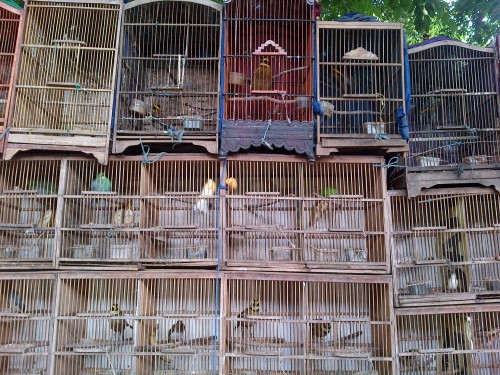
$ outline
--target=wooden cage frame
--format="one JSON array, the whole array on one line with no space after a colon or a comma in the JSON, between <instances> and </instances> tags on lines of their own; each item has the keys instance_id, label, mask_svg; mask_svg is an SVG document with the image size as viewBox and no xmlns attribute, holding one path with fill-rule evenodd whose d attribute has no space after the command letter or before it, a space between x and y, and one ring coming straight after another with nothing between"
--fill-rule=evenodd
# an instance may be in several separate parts
<instances>
[{"instance_id":1,"label":"wooden cage frame","mask_svg":"<svg viewBox=\"0 0 500 375\"><path fill-rule=\"evenodd\" d=\"M396 114L397 102L401 105L404 111L406 104L404 98L405 87L404 78L403 39L403 25L399 23L373 22L352 22L318 21L316 25L316 56L318 56L316 70L316 80L319 87L322 83L321 66L340 65L349 70L349 62L331 61L322 61L323 46L320 36L322 30L344 30L356 32L356 30L371 31L400 32L399 49L399 63L373 63L377 65L386 66L396 65L400 67L399 76L401 83L399 98L389 98L396 103L392 117L392 124L384 123L384 118L382 111L378 120L383 122L383 127L377 122L373 124L365 123L364 134L360 133L329 134L322 131L320 124L328 118L332 118L337 112L343 114L349 112L335 109L330 102L333 98L323 99L318 91L319 102L325 115L323 116L317 115L316 154L319 156L334 153L351 152L366 153L378 155L383 155L389 153L407 153L409 144L399 135L397 129ZM379 97L368 94L351 95L345 94L346 99L350 97L361 102L365 98L372 98L379 102ZM396 130L386 135L385 129L388 124ZM368 65L370 60L351 60L360 62L361 67ZM342 72L338 72L344 81L348 80ZM363 45L366 55L369 46ZM382 103L387 100L382 95ZM362 123L355 126L361 127ZM344 128L344 124L339 124ZM353 111L357 113L362 111Z\"/></svg>"}]
</instances>

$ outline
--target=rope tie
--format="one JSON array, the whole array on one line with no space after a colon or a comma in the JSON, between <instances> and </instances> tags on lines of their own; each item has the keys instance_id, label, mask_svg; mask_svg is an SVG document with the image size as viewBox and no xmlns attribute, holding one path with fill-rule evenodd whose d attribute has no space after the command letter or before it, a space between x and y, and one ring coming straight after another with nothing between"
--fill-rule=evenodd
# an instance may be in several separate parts
<instances>
[{"instance_id":1,"label":"rope tie","mask_svg":"<svg viewBox=\"0 0 500 375\"><path fill-rule=\"evenodd\" d=\"M140 146L141 145L142 152L143 156L143 160L142 163L147 165L148 164L153 164L166 154L166 152L162 152L157 155L152 159L148 159L148 157L150 150L150 146L148 145L144 145L141 140Z\"/></svg>"}]
</instances>

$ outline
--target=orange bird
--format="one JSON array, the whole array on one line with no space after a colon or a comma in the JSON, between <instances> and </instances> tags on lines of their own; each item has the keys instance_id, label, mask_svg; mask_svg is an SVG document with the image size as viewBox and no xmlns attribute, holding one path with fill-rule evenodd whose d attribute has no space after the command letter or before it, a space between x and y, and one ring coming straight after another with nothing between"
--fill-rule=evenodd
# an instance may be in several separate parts
<instances>
[{"instance_id":1,"label":"orange bird","mask_svg":"<svg viewBox=\"0 0 500 375\"><path fill-rule=\"evenodd\" d=\"M259 67L255 70L252 81L252 90L260 91L265 90L272 90L272 74L271 67L269 64L269 59L265 57L260 59Z\"/></svg>"}]
</instances>

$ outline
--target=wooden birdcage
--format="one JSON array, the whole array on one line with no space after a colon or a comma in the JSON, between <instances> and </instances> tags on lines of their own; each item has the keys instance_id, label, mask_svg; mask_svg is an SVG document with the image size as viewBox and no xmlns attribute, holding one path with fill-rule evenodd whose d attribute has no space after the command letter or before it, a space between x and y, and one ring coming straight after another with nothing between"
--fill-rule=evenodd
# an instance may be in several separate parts
<instances>
[{"instance_id":1,"label":"wooden birdcage","mask_svg":"<svg viewBox=\"0 0 500 375\"><path fill-rule=\"evenodd\" d=\"M20 48L20 62L18 79L15 85L15 108L9 124L10 130L5 158L10 159L17 151L30 149L57 150L65 151L69 149L93 154L102 164L107 161L115 83L118 43L118 28L121 11L120 1L108 0L100 2L79 1L30 0L26 1L26 18L23 41Z\"/></svg>"},{"instance_id":2,"label":"wooden birdcage","mask_svg":"<svg viewBox=\"0 0 500 375\"><path fill-rule=\"evenodd\" d=\"M488 305L474 306L432 307L405 309L395 309L396 319L397 373L401 375L426 374L494 374L498 372L500 341L500 305Z\"/></svg>"},{"instance_id":3,"label":"wooden birdcage","mask_svg":"<svg viewBox=\"0 0 500 375\"><path fill-rule=\"evenodd\" d=\"M390 269L388 251L389 247L384 220L385 169L374 166L384 161L379 157L331 157L312 164L306 162L301 158L256 157L250 158L233 156L227 162L227 177L235 179L238 183L237 190L225 192L224 209L224 266L234 269L271 269L285 271L293 269L320 272L339 272L388 273Z\"/></svg>"},{"instance_id":4,"label":"wooden birdcage","mask_svg":"<svg viewBox=\"0 0 500 375\"><path fill-rule=\"evenodd\" d=\"M500 238L499 196L489 189L449 189L430 192L416 198L409 199L404 191L389 192L392 215L391 220L393 272L395 279L395 306L412 306L434 304L448 305L482 303L500 300L500 254L498 250Z\"/></svg>"},{"instance_id":5,"label":"wooden birdcage","mask_svg":"<svg viewBox=\"0 0 500 375\"><path fill-rule=\"evenodd\" d=\"M48 159L38 158L25 158L13 161L0 161L0 266L8 268L53 268L56 244L56 221L61 160L53 158Z\"/></svg>"},{"instance_id":6,"label":"wooden birdcage","mask_svg":"<svg viewBox=\"0 0 500 375\"><path fill-rule=\"evenodd\" d=\"M493 186L500 191L500 181L498 133L500 126L498 119L499 104L497 75L495 67L495 53L493 48L483 48L448 39L437 38L434 40L409 47L412 100L412 107L409 112L410 128L409 156L406 160L406 182L410 196L415 196L421 189L441 184L466 184L477 183L487 186Z\"/></svg>"},{"instance_id":7,"label":"wooden birdcage","mask_svg":"<svg viewBox=\"0 0 500 375\"><path fill-rule=\"evenodd\" d=\"M3 150L4 142L8 116L10 108L11 97L15 74L15 68L17 64L18 52L20 41L22 22L24 13L23 8L14 1L0 1L0 138L0 154Z\"/></svg>"},{"instance_id":8,"label":"wooden birdcage","mask_svg":"<svg viewBox=\"0 0 500 375\"><path fill-rule=\"evenodd\" d=\"M0 374L4 375L41 374L48 374L53 328L53 304L55 300L55 274L42 273L35 274L27 273L23 274L1 273L0 278Z\"/></svg>"},{"instance_id":9,"label":"wooden birdcage","mask_svg":"<svg viewBox=\"0 0 500 375\"><path fill-rule=\"evenodd\" d=\"M216 198L220 171L219 167L220 163L217 158L200 155L178 156L173 155L148 165L144 166L144 177L142 183L141 227L145 230L141 237L140 245L140 262L144 264L151 263L194 265L216 266L218 257L218 234L217 227L219 212L218 204Z\"/></svg>"},{"instance_id":10,"label":"wooden birdcage","mask_svg":"<svg viewBox=\"0 0 500 375\"><path fill-rule=\"evenodd\" d=\"M136 0L124 4L124 17L122 27L122 42L120 79L113 152L121 154L127 147L144 143L169 143L172 147L182 143L188 143L204 147L210 153L216 154L218 150L219 86L221 23L221 5L207 0L144 1Z\"/></svg>"},{"instance_id":11,"label":"wooden birdcage","mask_svg":"<svg viewBox=\"0 0 500 375\"><path fill-rule=\"evenodd\" d=\"M140 194L141 158L111 158L106 166L100 165L92 158L66 158L63 167L63 173L65 177L65 186L62 193L64 204L61 221L61 249L57 260L58 264L74 265L79 264L98 264L104 266L119 263L125 264L136 263L139 257L140 231L141 215L140 210L142 202Z\"/></svg>"},{"instance_id":12,"label":"wooden birdcage","mask_svg":"<svg viewBox=\"0 0 500 375\"><path fill-rule=\"evenodd\" d=\"M219 346L215 343L217 305L215 273L203 271L193 272L121 272L64 274L60 275L59 296L56 320L54 374L152 374L156 375L177 374L211 374L213 367L217 367Z\"/></svg>"},{"instance_id":13,"label":"wooden birdcage","mask_svg":"<svg viewBox=\"0 0 500 375\"><path fill-rule=\"evenodd\" d=\"M224 96L220 155L224 157L229 153L252 147L266 146L267 148L282 147L301 154L305 153L310 160L314 159L313 148L314 144L312 104L313 92L314 48L313 44L314 26L312 2L304 0L264 1L226 0L225 18L224 83L223 90Z\"/></svg>"},{"instance_id":14,"label":"wooden birdcage","mask_svg":"<svg viewBox=\"0 0 500 375\"><path fill-rule=\"evenodd\" d=\"M226 312L222 322L222 337L225 344L223 355L226 359L223 374L332 374L336 373L365 374L394 374L392 349L393 331L391 324L392 306L390 277L381 276L335 276L292 274L230 272L224 274L222 310Z\"/></svg>"},{"instance_id":15,"label":"wooden birdcage","mask_svg":"<svg viewBox=\"0 0 500 375\"><path fill-rule=\"evenodd\" d=\"M404 112L404 71L403 48L403 25L398 23L364 22L341 22L323 21L317 23L317 47L318 65L317 74L319 103L324 114L318 115L317 138L318 142L316 149L317 155L327 155L348 150L352 151L382 153L407 151L407 143L399 134L397 119L398 108Z\"/></svg>"}]
</instances>

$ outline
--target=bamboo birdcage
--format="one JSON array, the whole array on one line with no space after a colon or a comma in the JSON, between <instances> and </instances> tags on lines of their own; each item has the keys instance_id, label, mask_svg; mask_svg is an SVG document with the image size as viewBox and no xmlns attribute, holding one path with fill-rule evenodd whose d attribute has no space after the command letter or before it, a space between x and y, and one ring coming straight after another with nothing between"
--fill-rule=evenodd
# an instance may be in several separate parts
<instances>
[{"instance_id":1,"label":"bamboo birdcage","mask_svg":"<svg viewBox=\"0 0 500 375\"><path fill-rule=\"evenodd\" d=\"M342 150L372 151L380 153L389 152L405 152L408 144L400 137L397 122L397 112L400 107L404 112L404 71L403 48L403 24L374 22L341 22L323 21L317 23L318 89L318 98L324 114L318 116L317 138L318 142L316 149L317 155L325 155Z\"/></svg>"},{"instance_id":2,"label":"bamboo birdcage","mask_svg":"<svg viewBox=\"0 0 500 375\"><path fill-rule=\"evenodd\" d=\"M145 142L177 144L186 143L202 146L210 153L217 153L218 148L219 90L221 15L221 6L217 3L204 0L148 1L135 0L125 4L124 9L120 79L115 134L114 152L120 153L130 146Z\"/></svg>"},{"instance_id":3,"label":"bamboo birdcage","mask_svg":"<svg viewBox=\"0 0 500 375\"><path fill-rule=\"evenodd\" d=\"M263 158L233 157L227 161L227 176L238 181L238 190L226 193L224 208L225 219L224 224L224 261L227 268L250 269L298 270L305 269L317 272L350 272L389 273L388 243L384 221L384 170L373 165L383 161L376 157L360 157L326 158L320 162L310 164L298 158Z\"/></svg>"},{"instance_id":4,"label":"bamboo birdcage","mask_svg":"<svg viewBox=\"0 0 500 375\"><path fill-rule=\"evenodd\" d=\"M118 27L121 14L120 1L108 0L102 2L37 0L27 0L26 5L26 18L23 41L20 50L19 76L15 86L15 108L11 119L6 158L11 158L18 150L35 149L65 150L69 148L93 154L104 164L107 160L107 156L113 101L118 44Z\"/></svg>"},{"instance_id":5,"label":"bamboo birdcage","mask_svg":"<svg viewBox=\"0 0 500 375\"><path fill-rule=\"evenodd\" d=\"M215 330L216 298L215 273L199 271L195 273L179 272L103 273L60 275L60 302L56 319L55 374L172 374L183 373L210 374L217 362L218 348L214 339Z\"/></svg>"},{"instance_id":6,"label":"bamboo birdcage","mask_svg":"<svg viewBox=\"0 0 500 375\"><path fill-rule=\"evenodd\" d=\"M182 156L173 156L159 160L155 163L145 166L142 187L141 228L149 229L141 235L141 244L140 261L144 263L153 263L215 266L217 262L218 233L217 229L219 209L216 199L220 171L218 158L198 155Z\"/></svg>"},{"instance_id":7,"label":"bamboo birdcage","mask_svg":"<svg viewBox=\"0 0 500 375\"><path fill-rule=\"evenodd\" d=\"M7 122L10 109L11 96L13 87L18 55L18 48L19 48L22 23L24 13L23 8L14 2L0 1L0 136L5 137L5 132L7 128ZM3 151L4 139L0 139L0 153Z\"/></svg>"},{"instance_id":8,"label":"bamboo birdcage","mask_svg":"<svg viewBox=\"0 0 500 375\"><path fill-rule=\"evenodd\" d=\"M392 304L389 278L381 276L374 277L358 276L334 276L264 273L251 274L238 272L224 274L223 307L225 314L222 333L226 343L223 355L226 359L225 374L245 374L254 373L277 374L330 374L339 372L352 373L369 370L377 371L381 374L393 374L391 312Z\"/></svg>"},{"instance_id":9,"label":"bamboo birdcage","mask_svg":"<svg viewBox=\"0 0 500 375\"><path fill-rule=\"evenodd\" d=\"M6 161L0 162L0 263L3 267L12 268L53 268L56 244L56 220L61 159L25 158L14 161Z\"/></svg>"},{"instance_id":10,"label":"bamboo birdcage","mask_svg":"<svg viewBox=\"0 0 500 375\"><path fill-rule=\"evenodd\" d=\"M483 303L500 300L500 254L498 250L500 219L499 214L500 198L489 189L471 189L458 189L430 192L416 198L408 199L404 192L391 192L390 197L392 216L392 243L393 271L395 278L395 305L400 306L408 306L432 304L462 304Z\"/></svg>"},{"instance_id":11,"label":"bamboo birdcage","mask_svg":"<svg viewBox=\"0 0 500 375\"><path fill-rule=\"evenodd\" d=\"M397 363L398 369L397 373L402 375L425 374L437 373L442 374L494 374L498 372L500 341L500 309L498 305L491 305L431 308L396 309L397 337L396 341L398 358Z\"/></svg>"},{"instance_id":12,"label":"bamboo birdcage","mask_svg":"<svg viewBox=\"0 0 500 375\"><path fill-rule=\"evenodd\" d=\"M313 8L307 0L265 1L229 0L225 8L225 47L223 59L224 69L224 96L220 155L224 157L230 152L235 152L252 146L280 147L299 153L305 153L309 159L314 159L313 150L313 116L312 111L314 56L313 38L314 32Z\"/></svg>"},{"instance_id":13,"label":"bamboo birdcage","mask_svg":"<svg viewBox=\"0 0 500 375\"><path fill-rule=\"evenodd\" d=\"M409 112L411 127L409 147L410 152L406 162L407 169L406 177L408 186L411 186L411 197L417 194L420 188L449 183L479 183L487 186L494 185L498 189L499 172L497 167L499 151L498 140L498 132L500 128L498 117L499 106L497 73L495 67L495 55L494 48L484 48L444 38L437 39L409 47L409 53L411 78L412 106Z\"/></svg>"},{"instance_id":14,"label":"bamboo birdcage","mask_svg":"<svg viewBox=\"0 0 500 375\"><path fill-rule=\"evenodd\" d=\"M0 278L0 374L5 375L38 374L47 374L49 359L52 338L53 326L52 320L53 314L53 305L55 294L55 274L23 274L1 273Z\"/></svg>"},{"instance_id":15,"label":"bamboo birdcage","mask_svg":"<svg viewBox=\"0 0 500 375\"><path fill-rule=\"evenodd\" d=\"M107 166L102 166L92 159L88 158L68 158L64 167L65 181L65 186L63 194L64 205L61 223L61 251L58 258L58 263L67 264L97 263L101 266L111 265L117 263L135 263L139 257L141 197L140 193L141 163L139 158L111 158Z\"/></svg>"}]
</instances>

